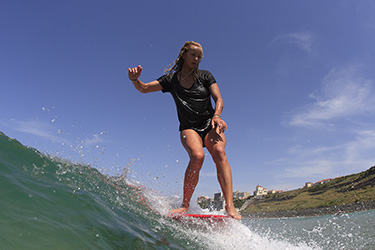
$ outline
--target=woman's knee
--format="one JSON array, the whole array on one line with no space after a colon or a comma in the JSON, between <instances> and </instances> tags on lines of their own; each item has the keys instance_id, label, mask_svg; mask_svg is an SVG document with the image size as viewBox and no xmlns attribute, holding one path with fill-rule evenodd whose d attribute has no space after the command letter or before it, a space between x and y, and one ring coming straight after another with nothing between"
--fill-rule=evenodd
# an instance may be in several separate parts
<instances>
[{"instance_id":1,"label":"woman's knee","mask_svg":"<svg viewBox=\"0 0 375 250\"><path fill-rule=\"evenodd\" d=\"M226 159L225 147L223 146L216 146L218 147L214 147L212 154L213 159L215 163L223 161L227 160Z\"/></svg>"},{"instance_id":2,"label":"woman's knee","mask_svg":"<svg viewBox=\"0 0 375 250\"><path fill-rule=\"evenodd\" d=\"M190 153L190 160L196 163L203 164L203 163L205 156L204 151L202 150L195 150Z\"/></svg>"}]
</instances>

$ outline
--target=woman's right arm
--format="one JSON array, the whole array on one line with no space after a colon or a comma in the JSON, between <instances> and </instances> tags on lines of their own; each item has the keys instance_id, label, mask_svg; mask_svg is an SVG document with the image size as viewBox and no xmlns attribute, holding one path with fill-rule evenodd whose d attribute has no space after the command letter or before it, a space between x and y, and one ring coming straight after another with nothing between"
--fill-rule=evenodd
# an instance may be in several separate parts
<instances>
[{"instance_id":1,"label":"woman's right arm","mask_svg":"<svg viewBox=\"0 0 375 250\"><path fill-rule=\"evenodd\" d=\"M163 89L163 88L159 82L157 80L149 82L150 83L144 83L141 81L139 79L140 76L142 71L142 67L139 65L138 67L130 68L128 70L128 76L137 90L142 93L147 93L159 91Z\"/></svg>"}]
</instances>

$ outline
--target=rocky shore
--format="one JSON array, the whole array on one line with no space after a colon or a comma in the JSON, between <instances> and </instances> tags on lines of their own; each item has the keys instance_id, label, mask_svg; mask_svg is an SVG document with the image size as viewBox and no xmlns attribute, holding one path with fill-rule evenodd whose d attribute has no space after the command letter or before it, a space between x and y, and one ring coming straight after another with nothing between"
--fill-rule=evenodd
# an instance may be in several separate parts
<instances>
[{"instance_id":1,"label":"rocky shore","mask_svg":"<svg viewBox=\"0 0 375 250\"><path fill-rule=\"evenodd\" d=\"M291 210L278 211L266 212L250 213L252 214L246 213L242 214L243 218L272 218L295 217L309 217L313 216L332 215L344 213L358 212L368 210L375 209L375 200L371 200L369 201L365 201L352 204L348 204L330 207L313 208L309 209Z\"/></svg>"}]
</instances>

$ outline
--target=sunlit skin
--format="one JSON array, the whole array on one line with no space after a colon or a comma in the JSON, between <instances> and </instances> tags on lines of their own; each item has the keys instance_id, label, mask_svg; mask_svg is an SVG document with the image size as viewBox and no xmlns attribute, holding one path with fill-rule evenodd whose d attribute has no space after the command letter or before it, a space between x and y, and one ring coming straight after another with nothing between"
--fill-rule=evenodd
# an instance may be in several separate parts
<instances>
[{"instance_id":1,"label":"sunlit skin","mask_svg":"<svg viewBox=\"0 0 375 250\"><path fill-rule=\"evenodd\" d=\"M233 205L233 193L232 172L225 151L226 139L224 132L227 128L227 124L221 118L221 114L223 107L223 101L218 86L215 82L209 88L212 97L215 103L215 114L211 122L212 130L204 137L204 144L211 155L216 165L217 173L217 177L226 201L226 211L228 215L236 219L241 219L241 215L238 214ZM202 167L205 155L204 153L202 140L198 133L191 129L181 131L180 136L181 142L188 154L190 159L185 174L183 192L183 199L181 207L170 211L173 213L188 213L190 201L199 179L199 173ZM181 85L185 88L190 88L194 83L194 78L192 72L198 67L203 55L203 51L201 47L192 45L183 55L183 65L177 76ZM133 83L136 89L142 93L148 93L162 90L163 88L157 80L146 83L141 82L139 78L142 72L142 67L140 66L128 69L128 74L129 78Z\"/></svg>"}]
</instances>

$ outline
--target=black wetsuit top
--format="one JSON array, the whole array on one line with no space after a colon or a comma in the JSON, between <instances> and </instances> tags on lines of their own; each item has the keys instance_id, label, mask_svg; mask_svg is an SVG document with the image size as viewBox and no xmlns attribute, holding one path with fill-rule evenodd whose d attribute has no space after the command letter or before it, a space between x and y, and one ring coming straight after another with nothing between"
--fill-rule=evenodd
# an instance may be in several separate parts
<instances>
[{"instance_id":1,"label":"black wetsuit top","mask_svg":"<svg viewBox=\"0 0 375 250\"><path fill-rule=\"evenodd\" d=\"M177 78L177 73L172 73L164 75L157 79L163 88L162 93L170 92L174 99L176 106L180 125L179 130L192 129L202 136L206 134L211 128L211 122L214 112L211 101L211 94L209 89L210 85L216 83L216 81L212 74L208 71L203 70L199 70L197 79L196 79L191 88L187 89L181 86Z\"/></svg>"}]
</instances>

